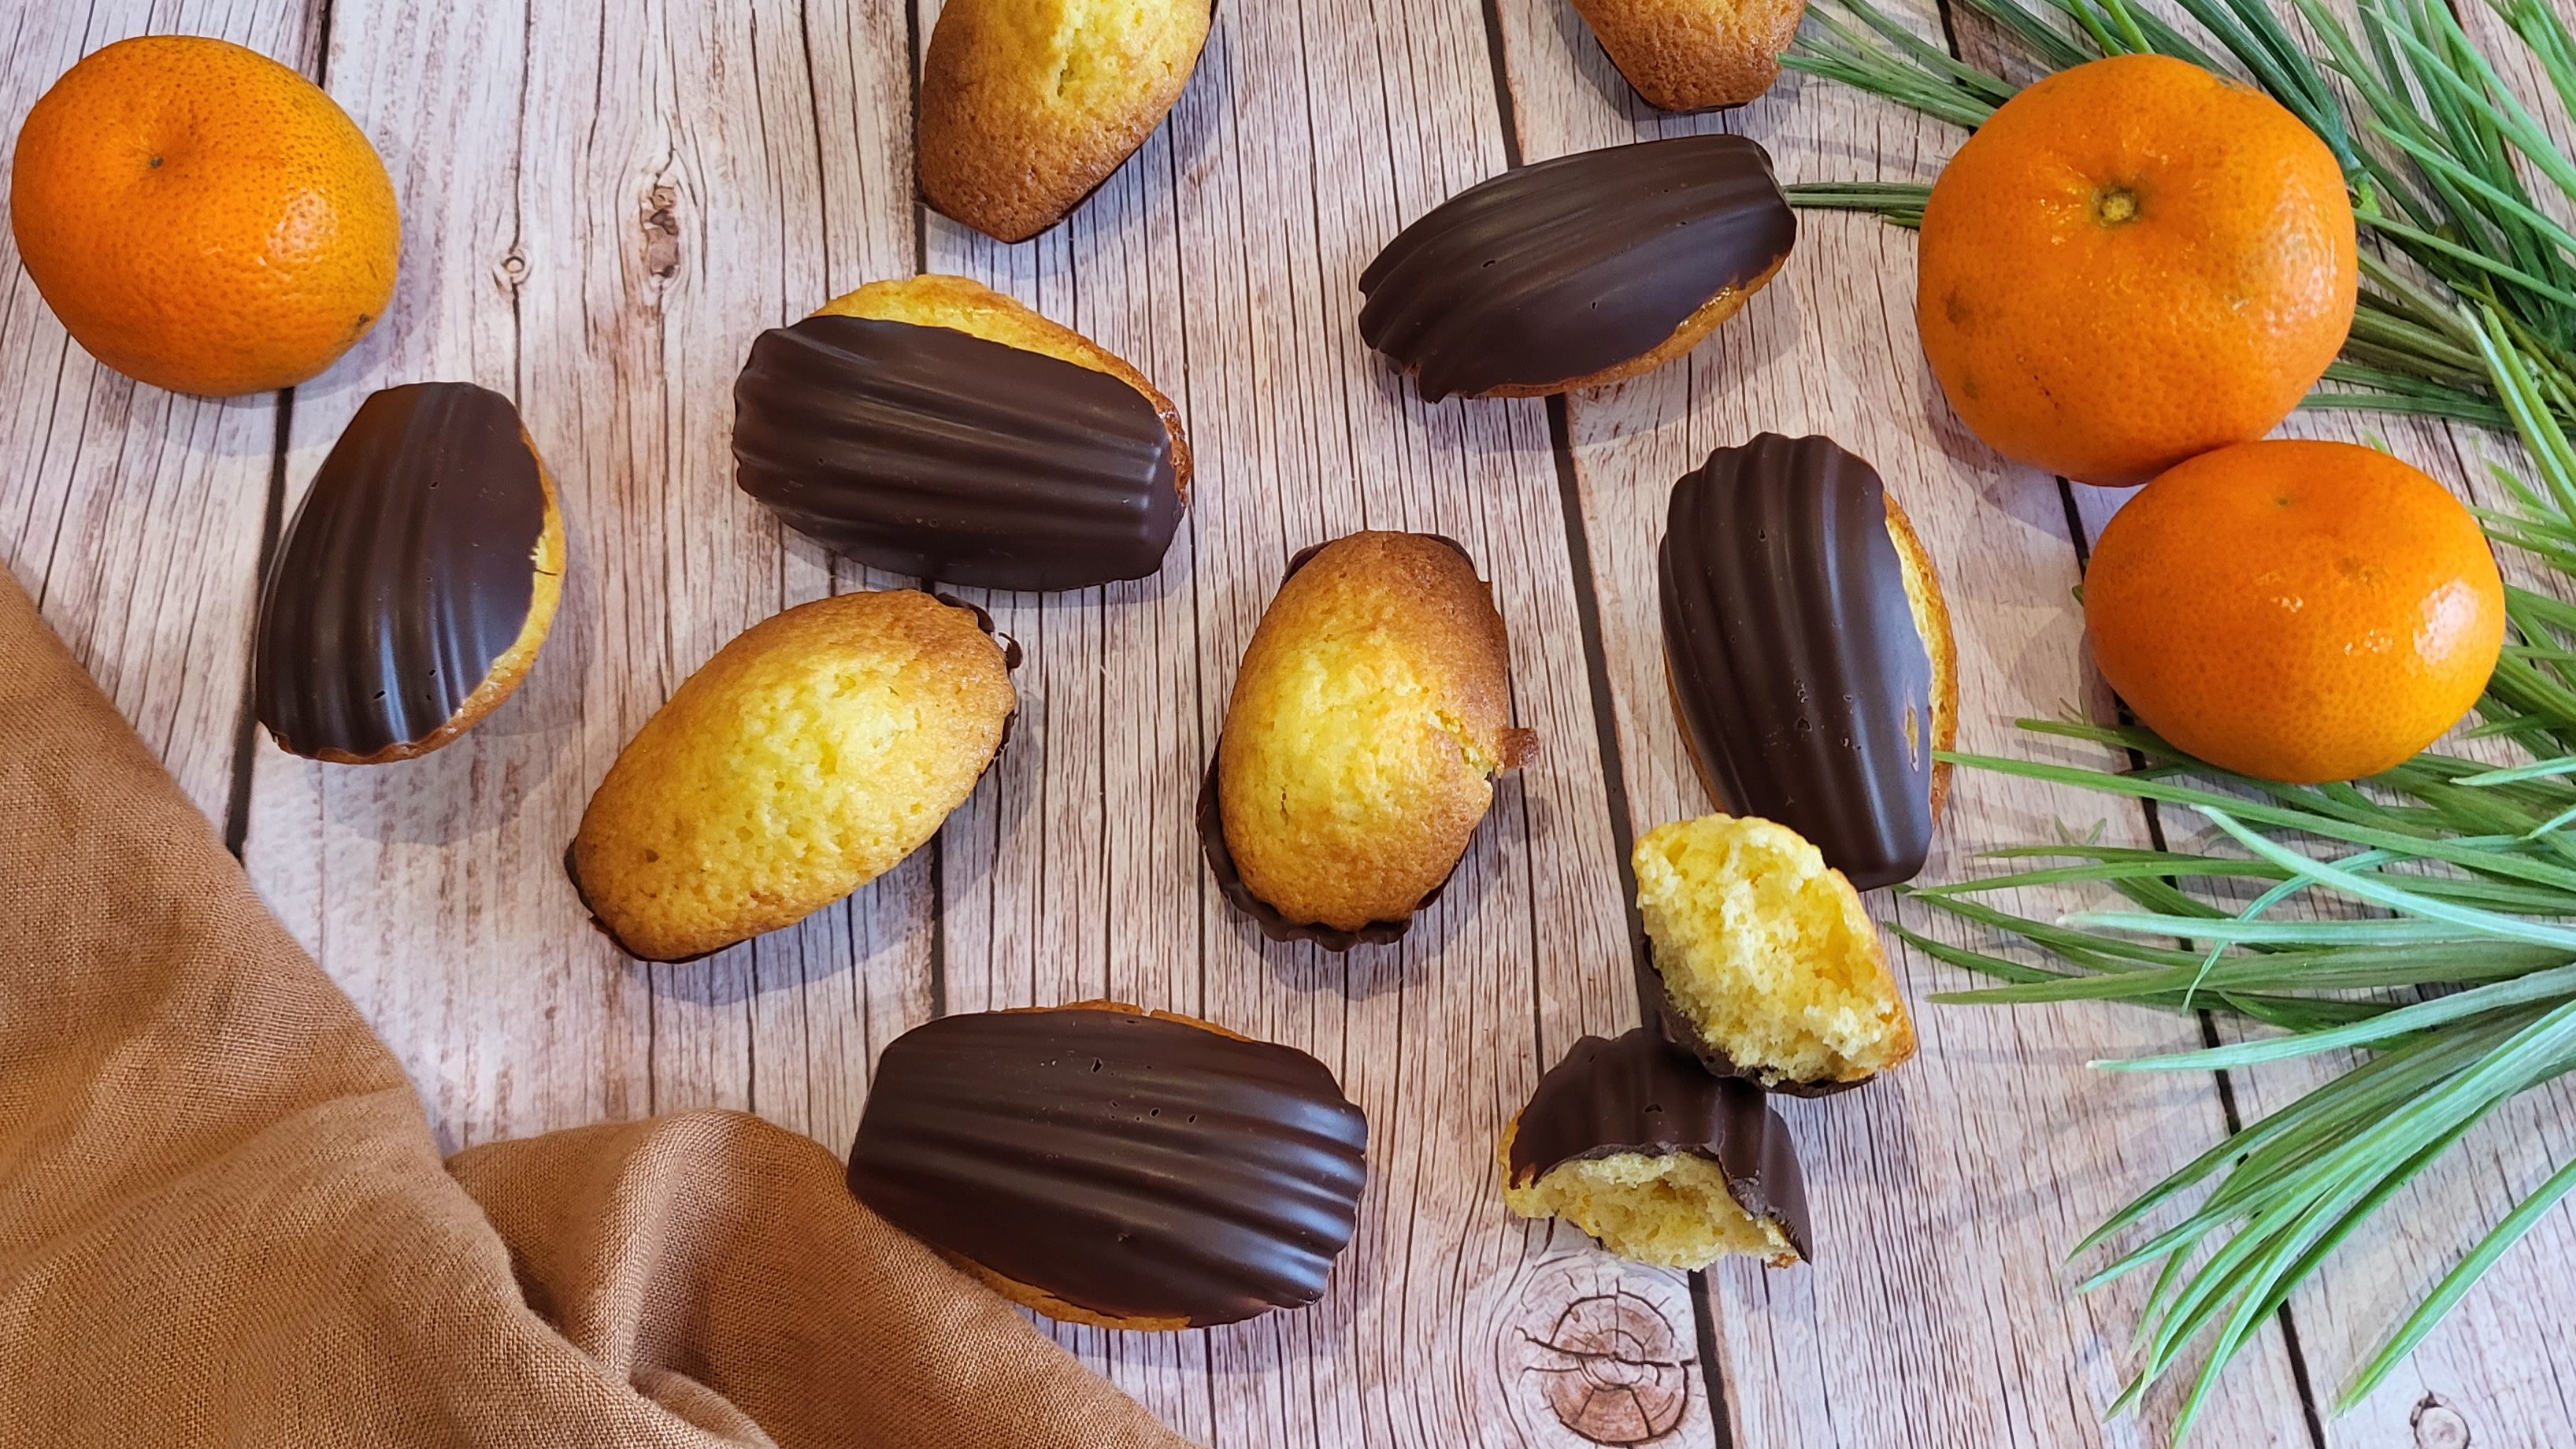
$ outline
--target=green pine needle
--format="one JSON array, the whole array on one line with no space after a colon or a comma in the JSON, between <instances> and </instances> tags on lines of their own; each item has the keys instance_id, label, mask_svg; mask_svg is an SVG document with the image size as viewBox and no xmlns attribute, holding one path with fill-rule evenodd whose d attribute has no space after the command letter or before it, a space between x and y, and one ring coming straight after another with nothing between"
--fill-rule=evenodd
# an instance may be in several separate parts
<instances>
[{"instance_id":1,"label":"green pine needle","mask_svg":"<svg viewBox=\"0 0 2576 1449\"><path fill-rule=\"evenodd\" d=\"M2387 1204L2511 1098L2576 1070L2576 605L2534 590L2508 588L2509 641L2469 735L2527 749L2514 766L2428 752L2368 782L2292 788L2214 770L2140 728L2024 720L2032 735L2130 753L2130 770L1988 755L1941 755L1954 764L2204 815L2225 851L2134 849L2073 838L1988 852L1992 874L1903 892L1982 944L1889 927L1922 954L1987 982L1932 999L1987 1007L2091 1000L2230 1019L2243 1027L2220 1047L2095 1065L2118 1071L2235 1071L2342 1051L2351 1064L2171 1174L2076 1245L2086 1292L2153 1266L2122 1412L2170 1376L2187 1383L2172 1437L2188 1435L2233 1356ZM2513 429L2530 472L2489 466L2511 506L2475 510L2492 539L2576 584L2576 231L2556 219L2576 197L2576 168L2447 8L2430 0L2364 0L2350 21L2317 0L2287 0L2315 42L2298 40L2265 0L2179 0L2197 39L2126 0L1965 0L2042 71L2122 53L2160 52L2261 85L2322 137L2343 166L2365 236L2360 303L2344 353L2303 407L2418 414ZM1863 0L1822 0L1784 62L1972 128L2015 92ZM2569 1161L2487 1233L2353 1376L2338 1411L2368 1395L2576 1183ZM2576 110L2576 41L2549 0L2488 0L2565 106ZM1918 228L1931 188L1912 183L1850 182L1787 187L1793 205L1867 212ZM2091 885L2128 902L2038 922L2002 908L2002 891Z\"/></svg>"}]
</instances>

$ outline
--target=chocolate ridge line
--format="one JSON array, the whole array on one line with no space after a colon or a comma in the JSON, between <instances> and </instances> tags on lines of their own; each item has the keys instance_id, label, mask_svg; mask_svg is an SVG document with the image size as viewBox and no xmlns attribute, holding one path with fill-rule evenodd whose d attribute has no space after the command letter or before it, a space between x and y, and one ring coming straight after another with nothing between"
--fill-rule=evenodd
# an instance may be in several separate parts
<instances>
[{"instance_id":1,"label":"chocolate ridge line","mask_svg":"<svg viewBox=\"0 0 2576 1449\"><path fill-rule=\"evenodd\" d=\"M1658 554L1658 599L1668 686L1686 743L1711 795L1735 812L1778 821L1814 842L1827 861L1863 891L1903 882L1920 871L1933 839L1934 645L1917 631L1881 480L1868 462L1821 435L1794 439L1766 432L1737 447L1718 449L1675 485Z\"/></svg>"},{"instance_id":2,"label":"chocolate ridge line","mask_svg":"<svg viewBox=\"0 0 2576 1449\"><path fill-rule=\"evenodd\" d=\"M1321 1062L1294 1047L1254 1040L1191 1019L1090 1002L1071 1007L957 1014L915 1027L885 1049L848 1161L849 1190L893 1224L1009 1283L1110 1319L1216 1324L1315 1301L1353 1232L1366 1175L1366 1120Z\"/></svg>"},{"instance_id":3,"label":"chocolate ridge line","mask_svg":"<svg viewBox=\"0 0 2576 1449\"><path fill-rule=\"evenodd\" d=\"M947 326L821 313L759 335L734 385L736 485L792 528L847 556L886 569L948 584L1046 591L1146 577L1160 570L1185 505L1177 439L1154 399L1122 376Z\"/></svg>"}]
</instances>

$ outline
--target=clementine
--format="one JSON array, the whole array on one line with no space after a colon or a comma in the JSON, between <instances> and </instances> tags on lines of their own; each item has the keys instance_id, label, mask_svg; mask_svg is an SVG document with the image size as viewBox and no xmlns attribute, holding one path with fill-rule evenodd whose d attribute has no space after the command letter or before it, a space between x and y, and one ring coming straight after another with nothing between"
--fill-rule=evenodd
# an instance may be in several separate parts
<instances>
[{"instance_id":1,"label":"clementine","mask_svg":"<svg viewBox=\"0 0 2576 1449\"><path fill-rule=\"evenodd\" d=\"M2389 769L2430 745L2475 704L2499 658L2506 622L2503 588L2490 548L2469 511L2434 479L2379 451L2346 443L2281 440L2239 444L2193 458L2160 476L2128 501L2101 532L2083 585L2085 619L2100 670L2142 722L2191 755L2241 774L2295 784L2350 779Z\"/></svg>"},{"instance_id":2,"label":"clementine","mask_svg":"<svg viewBox=\"0 0 2576 1449\"><path fill-rule=\"evenodd\" d=\"M351 346L387 308L397 271L399 228L395 196L383 164L362 132L329 96L297 72L245 48L209 37L155 36L120 41L83 58L36 101L16 142L9 210L21 257L38 289L74 338L101 362L142 381L179 391L224 395L288 387L321 371Z\"/></svg>"},{"instance_id":3,"label":"clementine","mask_svg":"<svg viewBox=\"0 0 2576 1449\"><path fill-rule=\"evenodd\" d=\"M2127 54L2077 66L2040 80L2001 106L1958 151L1932 187L1920 230L1917 319L1925 354L1954 409L1971 430L2005 456L2093 484L2135 485L2200 452L2266 434L2318 380L2348 334L2356 298L2355 223L2343 178L2331 150L2286 108L2260 92L2172 57Z\"/></svg>"}]
</instances>

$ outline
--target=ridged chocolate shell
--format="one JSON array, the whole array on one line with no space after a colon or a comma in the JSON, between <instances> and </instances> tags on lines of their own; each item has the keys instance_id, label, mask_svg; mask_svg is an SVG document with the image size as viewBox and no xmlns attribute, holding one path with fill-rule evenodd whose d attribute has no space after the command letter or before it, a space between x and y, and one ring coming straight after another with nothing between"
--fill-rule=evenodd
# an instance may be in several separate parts
<instances>
[{"instance_id":1,"label":"ridged chocolate shell","mask_svg":"<svg viewBox=\"0 0 2576 1449\"><path fill-rule=\"evenodd\" d=\"M1803 1176L1787 1126L1759 1088L1741 1079L1713 1076L1651 1027L1639 1027L1613 1040L1586 1035L1545 1075L1517 1119L1508 1156L1512 1183L1524 1186L1567 1162L1631 1153L1653 1156L1692 1154L1719 1165L1739 1206L1751 1216L1773 1220L1803 1260L1810 1258L1811 1232Z\"/></svg>"},{"instance_id":2,"label":"ridged chocolate shell","mask_svg":"<svg viewBox=\"0 0 2576 1449\"><path fill-rule=\"evenodd\" d=\"M1763 435L1740 447L1720 449L1674 488L1659 557L1659 585L1666 661L1677 712L1704 779L1725 808L1785 824L1816 844L1827 862L1864 890L1904 882L1921 870L1933 834L1933 664L1909 605L1880 478L1868 463L1826 438Z\"/></svg>"},{"instance_id":3,"label":"ridged chocolate shell","mask_svg":"<svg viewBox=\"0 0 2576 1449\"><path fill-rule=\"evenodd\" d=\"M1088 1311L1115 1319L1185 1319L1192 1325L1224 1323L1315 1301L1353 1232L1364 1175L1365 1120L1320 1061L1289 1047L1244 1040L1195 1023L1127 1008L1073 1007L947 1016L906 1033L883 1052L849 1159L849 1189L878 1214L928 1243Z\"/></svg>"},{"instance_id":4,"label":"ridged chocolate shell","mask_svg":"<svg viewBox=\"0 0 2576 1449\"><path fill-rule=\"evenodd\" d=\"M362 758L423 741L454 718L521 634L536 596L536 554L546 527L548 503L539 463L509 398L470 383L423 383L385 389L368 396L324 460L284 537L262 591L255 640L253 703L259 720L290 752Z\"/></svg>"},{"instance_id":5,"label":"ridged chocolate shell","mask_svg":"<svg viewBox=\"0 0 2576 1449\"><path fill-rule=\"evenodd\" d=\"M1182 514L1172 438L1153 402L1118 376L944 327L826 314L761 334L735 384L737 485L796 530L847 556L884 569L956 585L1035 590L1077 588L1150 575L1159 569Z\"/></svg>"},{"instance_id":6,"label":"ridged chocolate shell","mask_svg":"<svg viewBox=\"0 0 2576 1449\"><path fill-rule=\"evenodd\" d=\"M1709 133L1586 151L1512 170L1461 192L1402 230L1362 273L1364 340L1415 376L1424 399L1551 385L1591 376L1654 350L1719 293L1752 284L1788 256L1797 227L1762 146L1741 136Z\"/></svg>"}]
</instances>

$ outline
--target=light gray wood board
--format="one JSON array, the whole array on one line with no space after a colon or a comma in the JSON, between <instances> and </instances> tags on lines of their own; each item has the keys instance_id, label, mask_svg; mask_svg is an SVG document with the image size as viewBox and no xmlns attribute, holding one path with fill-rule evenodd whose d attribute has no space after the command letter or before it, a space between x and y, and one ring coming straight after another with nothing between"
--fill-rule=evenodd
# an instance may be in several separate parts
<instances>
[{"instance_id":1,"label":"light gray wood board","mask_svg":"<svg viewBox=\"0 0 2576 1449\"><path fill-rule=\"evenodd\" d=\"M1638 1020L1555 462L1537 403L1424 405L1356 337L1357 271L1402 221L1504 164L1482 13L1461 0L1401 7L1314 0L1295 6L1225 8L1174 118L1062 228L1008 248L931 217L925 266L976 276L1083 330L1143 368L1181 405L1199 468L1185 532L1156 580L1067 595L971 594L1032 651L1020 730L993 783L951 821L944 838L945 1004L951 1011L1104 995L1186 1011L1316 1052L1369 1114L1371 1181L1358 1236L1318 1306L1232 1328L1162 1339L1059 1328L1062 1339L1188 1434L1221 1443L1580 1444L1554 1410L1587 1361L1558 1347L1586 1328L1567 1313L1615 1313L1639 1333L1652 1425L1693 1444L1713 1439L1682 1279L1603 1258L1578 1236L1511 1220L1494 1185L1493 1143L1544 1067L1584 1032L1617 1032ZM1266 942L1210 888L1192 813L1242 649L1295 551L1364 526L1442 532L1465 544L1494 588L1511 636L1517 718L1542 736L1540 761L1505 783L1448 892L1401 945L1336 955Z\"/></svg>"},{"instance_id":2,"label":"light gray wood board","mask_svg":"<svg viewBox=\"0 0 2576 1449\"><path fill-rule=\"evenodd\" d=\"M2088 1056L2194 1046L2197 1028L2172 1018L2077 1007L2015 1012L1921 1006L1922 1058L1852 1096L1785 1105L1806 1158L1819 1242L1817 1263L1791 1272L1732 1265L1711 1277L1716 1334L1737 1436L1748 1445L2158 1442L2176 1404L2160 1394L2142 1419L2099 1420L2125 1378L2127 1334L2143 1284L2074 1299L2059 1260L2084 1231L2225 1131L2213 1080L2116 1080L2084 1069ZM1653 561L1671 483L1717 448L1767 431L1826 433L1873 460L1940 566L1958 626L1964 750L2088 758L2019 736L2013 719L2099 706L2071 601L2076 559L2055 481L1996 459L1951 417L1918 351L1912 317L1912 238L1864 217L1803 213L1799 244L1782 275L1684 361L1634 381L1569 397L1567 410L1635 827L1710 809L1673 721L1664 683ZM1571 14L1545 0L1502 0L1502 30L1521 143L1532 159L1696 129L1733 128L1770 148L1783 180L1929 179L1959 133L1848 89L1788 74L1766 98L1721 118L1662 118L1635 101ZM1961 771L1926 881L1970 874L1975 850L2104 827L2113 841L2143 841L2138 812L2113 799ZM2265 1445L2305 1440L2299 1398L2280 1336L2268 1332L2212 1409L2201 1443ZM1873 910L1944 939L1989 944L1936 913L1880 895ZM1895 963L1911 997L1971 983L1961 974L1898 949ZM2045 920L2071 905L2071 893L2025 892L2012 906ZM1911 18L1938 42L1937 21L1920 9Z\"/></svg>"},{"instance_id":3,"label":"light gray wood board","mask_svg":"<svg viewBox=\"0 0 2576 1449\"><path fill-rule=\"evenodd\" d=\"M20 264L13 232L0 240L0 373L13 380L0 400L0 455L11 463L0 479L0 560L39 603L42 613L206 814L221 826L232 790L259 556L278 429L278 394L214 400L175 394L133 381L97 363L68 336ZM114 41L145 33L204 33L243 44L311 73L318 7L289 0L255 6L106 0L94 5L45 4L20 7L5 38L9 63L0 78L0 125L13 140L35 100L81 57Z\"/></svg>"},{"instance_id":4,"label":"light gray wood board","mask_svg":"<svg viewBox=\"0 0 2576 1449\"><path fill-rule=\"evenodd\" d=\"M353 357L299 395L287 472L289 516L339 429L370 389L422 379L471 380L513 395L559 486L570 539L563 607L521 691L457 743L417 762L361 769L314 765L259 743L246 858L256 884L402 1056L448 1146L693 1105L747 1108L838 1145L853 1133L872 1049L929 1014L930 860L920 857L799 927L682 967L632 964L589 928L560 865L585 801L622 744L684 677L743 627L837 586L828 557L790 538L730 485L731 382L755 333L804 314L838 287L909 265L912 243L904 24L871 8L654 4L619 13L540 4L344 0L333 9L330 87L384 153L405 205L405 269L393 312Z\"/></svg>"}]
</instances>

